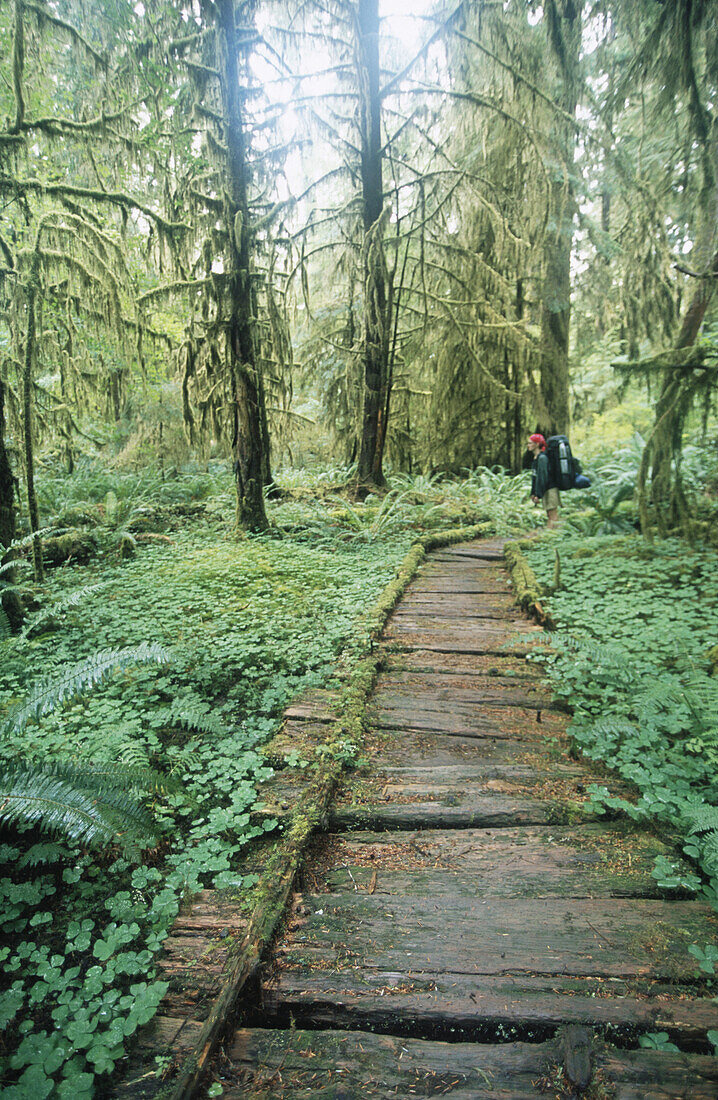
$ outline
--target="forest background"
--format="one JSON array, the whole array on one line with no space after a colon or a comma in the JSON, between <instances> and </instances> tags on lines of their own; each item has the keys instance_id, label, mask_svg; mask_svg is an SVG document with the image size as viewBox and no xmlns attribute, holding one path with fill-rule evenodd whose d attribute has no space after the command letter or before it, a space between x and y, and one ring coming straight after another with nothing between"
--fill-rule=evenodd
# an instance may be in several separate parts
<instances>
[{"instance_id":1,"label":"forest background","mask_svg":"<svg viewBox=\"0 0 718 1100\"><path fill-rule=\"evenodd\" d=\"M256 811L270 766L261 749L295 691L327 682L362 651L356 615L372 605L418 533L482 521L499 534L519 534L544 520L531 506L522 462L528 433L568 431L594 485L564 498L564 531L529 553L575 646L552 662L556 688L577 708L576 743L632 780L639 812L665 818L695 865L693 877L659 868L664 888L715 890L717 790L713 624L718 476L716 278L718 271L718 27L710 0L441 0L404 7L393 1L143 0L6 0L0 4L0 295L0 689L6 877L2 879L7 988L2 995L7 1096L90 1095L122 1067L125 1048L165 992L151 966L181 901L206 884L250 895L253 880L236 871L239 850L277 825ZM616 623L616 647L596 649L601 615ZM655 625L679 621L666 645ZM716 956L700 946L705 975Z\"/></svg>"}]
</instances>

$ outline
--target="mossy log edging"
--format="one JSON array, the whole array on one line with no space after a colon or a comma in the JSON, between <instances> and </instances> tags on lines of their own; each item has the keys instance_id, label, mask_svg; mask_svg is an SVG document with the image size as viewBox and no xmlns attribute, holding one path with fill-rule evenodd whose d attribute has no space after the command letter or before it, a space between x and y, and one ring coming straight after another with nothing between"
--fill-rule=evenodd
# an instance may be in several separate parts
<instances>
[{"instance_id":1,"label":"mossy log edging","mask_svg":"<svg viewBox=\"0 0 718 1100\"><path fill-rule=\"evenodd\" d=\"M163 1100L192 1100L239 996L258 971L264 954L281 920L307 844L313 832L325 819L344 766L343 762L328 755L316 768L316 772L292 812L283 838L262 872L246 934L236 949L228 958L219 993L203 1026L194 1049L184 1061L176 1078L160 1094ZM347 737L355 739L361 735L365 704L373 688L381 655L371 652L387 618L429 551L460 542L472 540L490 535L492 524L486 523L420 537L410 548L394 578L386 587L376 602L359 622L355 635L361 639L361 648L352 647L351 658L352 670L340 702L340 716L332 726L327 741L328 746Z\"/></svg>"},{"instance_id":2,"label":"mossy log edging","mask_svg":"<svg viewBox=\"0 0 718 1100\"><path fill-rule=\"evenodd\" d=\"M528 546L528 542L509 542L504 547L504 556L508 566L516 598L516 603L540 623L545 629L552 630L556 628L556 624L551 615L543 609L542 601L544 593L535 574L523 552L522 547Z\"/></svg>"}]
</instances>

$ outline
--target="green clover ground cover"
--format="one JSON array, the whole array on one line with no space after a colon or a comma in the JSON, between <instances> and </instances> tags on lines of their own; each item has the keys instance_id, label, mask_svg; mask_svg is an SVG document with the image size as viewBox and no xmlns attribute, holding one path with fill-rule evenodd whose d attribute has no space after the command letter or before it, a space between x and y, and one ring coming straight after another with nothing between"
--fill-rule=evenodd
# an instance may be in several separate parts
<instances>
[{"instance_id":1,"label":"green clover ground cover","mask_svg":"<svg viewBox=\"0 0 718 1100\"><path fill-rule=\"evenodd\" d=\"M0 1000L3 1096L11 1100L91 1096L118 1064L128 1039L154 1014L167 985L154 977L153 962L184 898L205 886L250 888L233 869L238 850L273 822L256 825L250 818L258 784L270 774L257 747L274 732L288 699L303 687L327 683L356 617L373 602L393 574L412 539L407 529L388 541L327 539L238 540L210 521L172 534L172 542L147 545L131 562L103 561L82 569L68 567L51 573L43 599L54 606L82 586L98 585L81 603L43 621L34 632L2 641L0 713L24 697L39 676L52 676L99 651L155 640L171 651L167 665L138 666L3 739L5 757L64 758L146 766L177 776L178 788L152 802L162 842L142 860L111 853L92 855L33 831L5 832L0 851L0 918L5 946L0 953L5 978Z\"/></svg>"},{"instance_id":2,"label":"green clover ground cover","mask_svg":"<svg viewBox=\"0 0 718 1100\"><path fill-rule=\"evenodd\" d=\"M672 539L650 545L638 535L581 539L567 531L532 545L525 551L540 581L550 586L554 572L554 549L561 557L561 588L547 601L560 629L552 638L553 654L543 656L555 692L575 709L570 732L584 755L608 765L634 784L639 794L634 803L610 797L604 788L593 787L594 806L618 807L635 818L655 818L674 832L699 873L686 875L667 859L657 862L654 874L661 886L700 890L714 905L718 904L718 676L708 653L718 639L715 616L718 605L718 557L714 550ZM698 946L693 950L703 974L712 974L718 950L709 944L716 957Z\"/></svg>"}]
</instances>

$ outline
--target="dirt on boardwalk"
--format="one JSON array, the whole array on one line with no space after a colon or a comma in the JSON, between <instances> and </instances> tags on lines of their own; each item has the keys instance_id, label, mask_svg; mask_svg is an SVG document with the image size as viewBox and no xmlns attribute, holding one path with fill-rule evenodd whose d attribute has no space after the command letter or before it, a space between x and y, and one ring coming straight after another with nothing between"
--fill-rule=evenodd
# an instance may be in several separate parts
<instances>
[{"instance_id":1,"label":"dirt on boardwalk","mask_svg":"<svg viewBox=\"0 0 718 1100\"><path fill-rule=\"evenodd\" d=\"M718 1067L705 1033L718 1027L718 1006L698 979L690 944L716 940L716 919L707 905L683 895L663 896L650 874L655 856L668 851L664 842L635 824L594 818L582 805L597 774L565 753L566 715L552 705L538 674L522 658L539 629L513 606L499 540L457 546L430 556L385 627L383 665L367 715L366 761L338 794L325 832L314 841L283 929L262 977L256 1007L225 1047L213 1070L226 1098L335 1098L448 1096L456 1100L586 1096L591 1100L661 1100L718 1098ZM305 747L322 734L321 705L314 699L288 713L285 739ZM638 1036L665 1034L679 1051L638 1048ZM275 808L290 804L293 794L279 788Z\"/></svg>"}]
</instances>

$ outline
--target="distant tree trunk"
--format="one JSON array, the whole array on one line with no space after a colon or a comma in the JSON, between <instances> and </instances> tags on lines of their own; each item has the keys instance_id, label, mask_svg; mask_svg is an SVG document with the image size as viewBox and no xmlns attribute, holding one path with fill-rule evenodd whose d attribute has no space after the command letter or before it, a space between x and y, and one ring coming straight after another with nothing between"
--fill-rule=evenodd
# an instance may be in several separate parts
<instances>
[{"instance_id":1,"label":"distant tree trunk","mask_svg":"<svg viewBox=\"0 0 718 1100\"><path fill-rule=\"evenodd\" d=\"M0 378L0 564L6 564L13 552L3 552L3 548L7 549L15 538L16 531L14 498L15 488L15 481L5 443L5 417L4 410L5 392L2 378ZM0 604L7 617L12 630L18 630L22 624L24 611L21 600L15 592L3 589L0 581ZM7 570L2 577L6 585L13 585L15 580L14 570Z\"/></svg>"},{"instance_id":2,"label":"distant tree trunk","mask_svg":"<svg viewBox=\"0 0 718 1100\"><path fill-rule=\"evenodd\" d=\"M27 286L27 324L23 376L23 421L26 475L26 487L30 530L33 535L32 544L33 565L35 581L40 583L43 579L42 547L39 535L39 513L34 481L33 424L33 364L35 356L36 330L36 299L39 286L40 253L39 238L32 256L30 273Z\"/></svg>"},{"instance_id":3,"label":"distant tree trunk","mask_svg":"<svg viewBox=\"0 0 718 1100\"><path fill-rule=\"evenodd\" d=\"M0 544L6 549L14 539L16 530L14 501L15 483L5 442L5 417L4 413L5 391L3 382L0 376Z\"/></svg>"},{"instance_id":4,"label":"distant tree trunk","mask_svg":"<svg viewBox=\"0 0 718 1100\"><path fill-rule=\"evenodd\" d=\"M555 100L564 113L554 119L554 148L560 164L550 167L549 223L544 244L544 271L541 307L541 407L539 418L546 433L569 432L569 383L568 360L570 313L570 263L573 239L573 219L575 211L575 191L572 179L575 143L574 129L567 115L574 118L578 102L582 12L582 0L547 0L545 11L549 41L558 71L560 90Z\"/></svg>"},{"instance_id":5,"label":"distant tree trunk","mask_svg":"<svg viewBox=\"0 0 718 1100\"><path fill-rule=\"evenodd\" d=\"M237 521L239 526L260 531L268 527L263 490L269 476L269 456L267 452L266 414L263 405L263 391L258 372L250 268L251 229L249 224L248 181L249 172L238 67L239 45L235 16L235 0L217 0L212 6L218 17L217 29L220 79L228 150L225 213L230 240L231 269L226 273L229 277L229 314L226 325L233 389L234 419L233 455L237 487Z\"/></svg>"},{"instance_id":6,"label":"distant tree trunk","mask_svg":"<svg viewBox=\"0 0 718 1100\"><path fill-rule=\"evenodd\" d=\"M378 487L385 485L383 462L390 394L389 358L392 300L391 286L384 253L384 235L388 218L383 206L382 160L378 0L358 0L357 61L360 104L362 204L364 236L363 253L364 307L364 392L362 425L357 474L358 483Z\"/></svg>"},{"instance_id":7,"label":"distant tree trunk","mask_svg":"<svg viewBox=\"0 0 718 1100\"><path fill-rule=\"evenodd\" d=\"M650 497L657 510L656 518L660 530L682 523L685 511L679 468L674 473L673 464L679 458L682 447L685 419L691 407L695 390L695 378L692 371L681 366L667 369L662 378L660 394L656 406L653 432L644 462L646 475L648 462L652 461ZM718 240L718 115L713 122L706 146L706 178L701 195L702 218L691 260L700 274L684 314L674 348L680 350L693 346L698 337L718 279L718 252L715 245Z\"/></svg>"}]
</instances>

